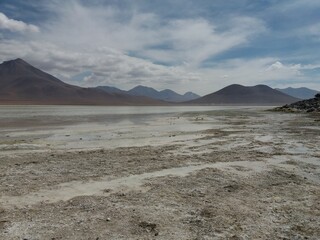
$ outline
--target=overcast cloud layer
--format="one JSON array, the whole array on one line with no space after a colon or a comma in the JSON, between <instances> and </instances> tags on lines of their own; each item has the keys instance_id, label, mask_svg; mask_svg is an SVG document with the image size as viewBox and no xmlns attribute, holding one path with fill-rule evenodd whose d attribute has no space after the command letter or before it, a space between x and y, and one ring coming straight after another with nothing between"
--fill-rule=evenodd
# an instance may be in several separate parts
<instances>
[{"instance_id":1,"label":"overcast cloud layer","mask_svg":"<svg viewBox=\"0 0 320 240\"><path fill-rule=\"evenodd\" d=\"M19 57L69 83L84 86L108 85L128 89L139 84L161 89L170 88L181 93L190 90L200 94L207 94L233 83L246 85L267 84L273 87L304 86L320 90L320 62L319 58L320 34L320 2L316 0L272 0L266 1L244 0L235 1L187 0L157 0L151 1L105 0L84 1L78 0L65 1L59 0L43 1L2 0L0 4L0 62Z\"/></svg>"}]
</instances>

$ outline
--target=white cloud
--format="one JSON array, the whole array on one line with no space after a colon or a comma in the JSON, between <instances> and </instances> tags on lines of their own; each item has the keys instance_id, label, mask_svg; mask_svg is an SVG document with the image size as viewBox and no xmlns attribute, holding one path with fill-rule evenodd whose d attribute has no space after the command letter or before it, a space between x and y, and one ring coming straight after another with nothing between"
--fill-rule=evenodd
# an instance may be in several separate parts
<instances>
[{"instance_id":1,"label":"white cloud","mask_svg":"<svg viewBox=\"0 0 320 240\"><path fill-rule=\"evenodd\" d=\"M8 30L14 32L31 32L35 33L39 32L39 28L36 26L31 24L27 24L21 21L13 20L15 19L10 19L4 14L0 12L0 29L3 29Z\"/></svg>"},{"instance_id":2,"label":"white cloud","mask_svg":"<svg viewBox=\"0 0 320 240\"><path fill-rule=\"evenodd\" d=\"M254 59L245 60L243 59L236 59L224 61L220 63L212 69L207 69L205 72L207 76L210 74L215 76L220 79L224 78L223 84L227 84L238 83L246 85L254 85L259 83L268 82L273 82L275 83L286 80L302 80L307 78L302 70L314 69L318 66L316 65L288 64L284 64L279 60L275 58L256 58ZM224 77L227 72L227 78Z\"/></svg>"},{"instance_id":3,"label":"white cloud","mask_svg":"<svg viewBox=\"0 0 320 240\"><path fill-rule=\"evenodd\" d=\"M292 75L295 76L301 75L301 72L302 68L301 64L297 64L285 65L279 61L275 61L277 62L271 64L271 65L266 68L266 72L270 74L275 74L277 77L277 75L281 77L284 75L288 75L288 77Z\"/></svg>"},{"instance_id":4,"label":"white cloud","mask_svg":"<svg viewBox=\"0 0 320 240\"><path fill-rule=\"evenodd\" d=\"M257 19L248 17L236 17L230 18L225 30L219 30L215 24L201 17L184 19L163 19L152 13L144 13L133 10L129 13L125 14L118 9L107 7L103 9L95 7L85 7L73 0L72 3L65 3L63 7L59 6L54 9L59 17L54 21L49 24L49 31L46 35L46 40L57 42L65 45L68 44L73 47L78 46L106 46L124 52L128 52L155 62L178 65L187 62L192 65L197 66L203 61L220 53L227 50L249 41L250 37L260 33L266 30L263 22Z\"/></svg>"},{"instance_id":5,"label":"white cloud","mask_svg":"<svg viewBox=\"0 0 320 240\"><path fill-rule=\"evenodd\" d=\"M238 83L246 85L254 85L268 81L277 82L288 79L301 80L306 79L302 70L316 67L312 65L284 64L284 59L274 58L260 58L248 60L238 59L219 61L210 69L200 67L203 62L233 48L250 43L251 38L267 31L264 22L256 18L241 16L230 16L223 24L211 21L200 16L191 18L169 19L164 19L151 12L140 12L135 9L123 10L110 7L84 6L76 0L70 1L50 1L47 11L53 12L55 17L46 19L41 25L41 33L36 38L28 37L19 40L1 39L0 44L0 60L5 60L21 57L38 67L68 82L85 86L110 85L125 89L128 89L138 84L147 85L158 89L171 88L181 93L192 90L200 94L206 94L232 83ZM74 76L82 75L83 79L72 80ZM83 75L87 71L90 75ZM24 23L27 28L31 26Z\"/></svg>"},{"instance_id":6,"label":"white cloud","mask_svg":"<svg viewBox=\"0 0 320 240\"><path fill-rule=\"evenodd\" d=\"M263 23L254 18L242 17L231 18L226 30L221 31L211 22L202 18L180 19L163 19L152 13L142 13L133 9L124 15L123 11L110 7L101 8L92 6L86 7L75 0L62 3L58 1L59 7L54 2L49 5L50 11L55 12L55 18L42 23L42 34L35 39L23 40L6 40L0 42L0 58L6 60L18 57L24 58L43 70L60 77L67 82L74 76L86 71L92 72L91 76L78 83L84 86L109 85L126 88L130 88L137 83L147 85L161 89L166 88L172 88L178 91L189 91L190 82L205 88L205 86L199 84L200 78L199 64L207 59L231 48L247 42L250 37L265 30ZM166 65L160 65L156 62L168 63Z\"/></svg>"},{"instance_id":7,"label":"white cloud","mask_svg":"<svg viewBox=\"0 0 320 240\"><path fill-rule=\"evenodd\" d=\"M128 56L120 51L104 47L100 48L83 50L71 50L52 44L38 41L25 43L20 41L11 41L8 40L0 42L0 60L4 61L10 58L15 58L20 57L26 59L32 64L41 69L61 78L67 82L84 86L111 85L128 89L138 84L150 85L159 89L169 85L176 89L180 89L180 86L186 84L191 81L199 81L199 76L195 73L187 69L183 66L169 67L155 64L150 61ZM74 76L87 71L93 72L90 76L86 76L82 81L75 82L70 79Z\"/></svg>"},{"instance_id":8,"label":"white cloud","mask_svg":"<svg viewBox=\"0 0 320 240\"><path fill-rule=\"evenodd\" d=\"M248 18L238 18L231 21L232 23L228 29L222 32L217 31L217 27L212 23L202 18L198 18L194 19L186 19L172 20L161 26L149 31L150 32L141 31L143 37L150 36L147 41L141 40L138 38L131 38L137 40L143 45L139 48L132 48L128 50L139 51L139 55L146 57L154 61L158 61L171 64L184 64L186 61L189 65L196 66L207 59L241 44L246 43L252 35L260 33L265 30L264 26L259 20ZM152 46L156 46L161 45L157 48L152 48ZM136 32L141 32L138 28ZM160 25L160 22L155 25Z\"/></svg>"},{"instance_id":9,"label":"white cloud","mask_svg":"<svg viewBox=\"0 0 320 240\"><path fill-rule=\"evenodd\" d=\"M304 73L305 70L320 68L320 65L283 64L279 59L273 58L258 58L249 60L239 59L235 59L223 61L210 68L203 69L199 69L201 79L201 85L192 83L191 82L189 87L195 91L203 94L212 92L213 90L217 90L228 85L236 83L248 86L251 86L259 84L267 84L274 87L281 86L286 82L288 87L290 85L311 86L316 89L320 89L320 85L315 80ZM206 92L203 87L204 85L207 90Z\"/></svg>"}]
</instances>

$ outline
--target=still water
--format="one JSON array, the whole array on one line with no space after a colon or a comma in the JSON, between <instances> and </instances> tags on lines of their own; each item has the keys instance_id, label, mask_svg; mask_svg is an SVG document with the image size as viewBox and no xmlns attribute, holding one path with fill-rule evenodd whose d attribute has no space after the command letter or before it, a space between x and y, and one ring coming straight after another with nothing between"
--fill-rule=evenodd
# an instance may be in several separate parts
<instances>
[{"instance_id":1,"label":"still water","mask_svg":"<svg viewBox=\"0 0 320 240\"><path fill-rule=\"evenodd\" d=\"M40 151L92 149L143 146L150 145L154 146L184 144L188 142L194 146L204 131L212 128L217 129L224 128L226 113L232 114L231 118L266 107L212 106L183 106L179 107L158 106L154 107L146 106L133 107L87 106L0 106L0 154L11 155L19 152Z\"/></svg>"}]
</instances>

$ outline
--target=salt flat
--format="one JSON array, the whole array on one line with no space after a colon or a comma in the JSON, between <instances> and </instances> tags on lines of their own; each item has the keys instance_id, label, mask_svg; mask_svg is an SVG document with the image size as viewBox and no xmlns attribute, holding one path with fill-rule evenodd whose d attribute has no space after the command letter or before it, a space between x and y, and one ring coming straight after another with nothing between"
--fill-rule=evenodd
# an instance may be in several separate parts
<instances>
[{"instance_id":1,"label":"salt flat","mask_svg":"<svg viewBox=\"0 0 320 240\"><path fill-rule=\"evenodd\" d=\"M52 106L48 108L36 106L24 107L11 108L0 107L0 239L7 239L260 239L318 239L320 235L320 128L319 115L289 114L266 111L267 107L117 107L90 107Z\"/></svg>"}]
</instances>

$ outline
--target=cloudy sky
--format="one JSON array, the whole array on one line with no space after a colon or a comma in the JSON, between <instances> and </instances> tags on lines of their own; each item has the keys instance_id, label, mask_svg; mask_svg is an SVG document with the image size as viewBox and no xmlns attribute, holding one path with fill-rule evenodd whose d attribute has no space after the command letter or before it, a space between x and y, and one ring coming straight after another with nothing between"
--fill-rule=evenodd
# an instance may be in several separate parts
<instances>
[{"instance_id":1,"label":"cloudy sky","mask_svg":"<svg viewBox=\"0 0 320 240\"><path fill-rule=\"evenodd\" d=\"M137 85L146 85L160 90L169 88L181 93L191 90L199 94L207 94L233 83L247 85L266 84L272 87L297 87L304 86L320 90L320 0L314 0L179 0L64 0L0 0L0 62L17 58L22 58L37 67L69 83L84 86L106 85L129 89Z\"/></svg>"}]
</instances>

